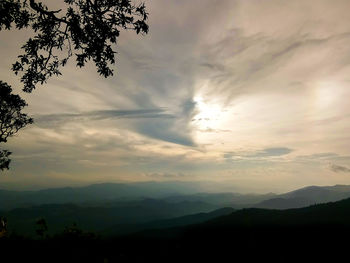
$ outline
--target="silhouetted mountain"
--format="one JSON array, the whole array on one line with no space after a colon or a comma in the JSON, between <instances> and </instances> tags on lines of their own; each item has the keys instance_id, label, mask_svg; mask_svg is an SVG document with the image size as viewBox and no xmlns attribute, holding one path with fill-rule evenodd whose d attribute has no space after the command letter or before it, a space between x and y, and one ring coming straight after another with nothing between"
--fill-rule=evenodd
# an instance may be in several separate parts
<instances>
[{"instance_id":1,"label":"silhouetted mountain","mask_svg":"<svg viewBox=\"0 0 350 263\"><path fill-rule=\"evenodd\" d=\"M321 204L296 209L276 210L252 208L239 210L229 215L220 217L204 223L205 226L250 226L259 226L263 225L278 226L314 225L331 224L337 225L350 226L350 198L339 201Z\"/></svg>"},{"instance_id":2,"label":"silhouetted mountain","mask_svg":"<svg viewBox=\"0 0 350 263\"><path fill-rule=\"evenodd\" d=\"M194 235L193 233L205 235L209 234L210 231L228 233L232 230L237 231L243 231L244 229L259 228L311 227L328 226L337 226L350 228L350 198L339 201L321 204L311 206L302 208L281 210L273 209L247 208L235 211L227 215L217 217L200 224L192 225L183 227L164 229L160 231L156 230L143 231L139 233L140 236L147 237L155 236L159 237L163 235L164 237L173 236L175 232L177 237L184 235L189 236Z\"/></svg>"},{"instance_id":3,"label":"silhouetted mountain","mask_svg":"<svg viewBox=\"0 0 350 263\"><path fill-rule=\"evenodd\" d=\"M342 255L341 251L347 251L348 243L346 239L350 232L350 198L337 202L315 205L309 207L296 209L280 210L249 208L236 211L228 215L218 217L203 223L181 227L173 227L165 229L153 229L131 234L127 237L112 239L110 252L117 244L126 249L122 251L133 259L158 261L165 258L177 263L183 259L195 262L206 260L217 262L223 262L231 258L237 261L254 262L264 261L273 262L330 262L339 261ZM137 251L137 255L133 255L134 251Z\"/></svg>"}]
</instances>

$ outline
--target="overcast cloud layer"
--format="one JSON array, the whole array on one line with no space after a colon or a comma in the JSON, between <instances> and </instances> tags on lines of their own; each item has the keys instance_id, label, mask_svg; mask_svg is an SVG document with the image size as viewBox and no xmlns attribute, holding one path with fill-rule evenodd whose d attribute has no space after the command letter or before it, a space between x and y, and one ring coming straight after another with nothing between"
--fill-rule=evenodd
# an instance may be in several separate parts
<instances>
[{"instance_id":1,"label":"overcast cloud layer","mask_svg":"<svg viewBox=\"0 0 350 263\"><path fill-rule=\"evenodd\" d=\"M178 0L153 0L145 2L150 14L150 33L144 37L137 36L132 32L123 32L120 38L115 76L108 79L100 78L91 65L80 71L72 63L65 68L61 77L50 81L45 87L38 87L31 95L23 94L30 106L28 110L35 118L35 124L22 131L6 145L13 153L13 168L0 177L0 186L16 188L83 184L106 181L173 180L211 180L229 183L245 191L284 191L307 185L350 184L350 81L350 38L349 1L303 0L286 1ZM15 86L19 83L9 69L19 51L21 44L30 33L0 32L0 78Z\"/></svg>"}]
</instances>

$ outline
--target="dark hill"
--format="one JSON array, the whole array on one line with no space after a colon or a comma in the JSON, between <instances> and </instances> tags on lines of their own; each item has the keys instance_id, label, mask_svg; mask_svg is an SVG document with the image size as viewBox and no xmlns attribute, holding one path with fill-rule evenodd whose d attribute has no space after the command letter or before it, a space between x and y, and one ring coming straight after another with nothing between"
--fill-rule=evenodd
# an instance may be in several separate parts
<instances>
[{"instance_id":1,"label":"dark hill","mask_svg":"<svg viewBox=\"0 0 350 263\"><path fill-rule=\"evenodd\" d=\"M344 200L295 209L279 210L252 208L238 210L228 215L219 217L192 227L195 228L221 228L226 229L232 227L232 228L249 227L281 227L330 226L350 227L350 198Z\"/></svg>"},{"instance_id":2,"label":"dark hill","mask_svg":"<svg viewBox=\"0 0 350 263\"><path fill-rule=\"evenodd\" d=\"M0 243L1 247L7 254L12 250L12 257L19 257L35 259L41 256L43 262L52 256L50 262L67 262L72 259L72 255L84 256L84 260L75 262L208 262L338 262L343 262L346 257L349 245L348 238L350 234L350 198L336 202L316 205L304 208L283 210L277 210L253 208L239 210L224 216L220 216L205 222L183 227L176 227L148 230L126 236L104 239L90 239L85 236L60 236L41 241L36 241L14 238ZM190 217L185 217L187 222L191 221Z\"/></svg>"},{"instance_id":3,"label":"dark hill","mask_svg":"<svg viewBox=\"0 0 350 263\"><path fill-rule=\"evenodd\" d=\"M192 214L184 216L162 220L158 220L140 224L121 224L110 227L100 233L104 236L113 236L129 234L131 233L149 229L161 229L175 227L183 226L202 223L209 220L214 218L232 213L235 209L228 207L227 208L223 208L212 211L213 212Z\"/></svg>"},{"instance_id":4,"label":"dark hill","mask_svg":"<svg viewBox=\"0 0 350 263\"><path fill-rule=\"evenodd\" d=\"M276 210L252 208L239 210L228 215L219 217L200 224L183 227L145 231L132 235L129 241L136 244L155 243L164 243L163 248L170 254L175 253L180 259L185 257L189 260L213 260L217 262L222 262L230 258L241 261L256 262L264 261L273 262L339 262L348 248L348 237L350 233L350 198L336 202L316 205L304 208L283 210ZM182 249L175 249L176 245Z\"/></svg>"},{"instance_id":5,"label":"dark hill","mask_svg":"<svg viewBox=\"0 0 350 263\"><path fill-rule=\"evenodd\" d=\"M80 206L73 204L50 204L25 208L19 208L8 211L1 212L0 216L6 216L9 222L10 229L22 234L31 236L35 235L35 222L40 218L45 218L48 224L50 234L56 233L61 231L67 226L77 223L83 230L90 231L100 231L118 224L141 224L152 221L177 217L196 213L212 211L218 207L202 202L190 202L168 203L162 200L150 199L143 199L145 200L118 203L114 205L104 206Z\"/></svg>"}]
</instances>

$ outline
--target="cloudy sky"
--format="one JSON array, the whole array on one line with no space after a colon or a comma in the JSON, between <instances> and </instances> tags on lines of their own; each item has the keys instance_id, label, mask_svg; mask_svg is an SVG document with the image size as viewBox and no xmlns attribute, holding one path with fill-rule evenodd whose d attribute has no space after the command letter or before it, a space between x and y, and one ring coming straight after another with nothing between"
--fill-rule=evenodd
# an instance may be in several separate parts
<instances>
[{"instance_id":1,"label":"cloudy sky","mask_svg":"<svg viewBox=\"0 0 350 263\"><path fill-rule=\"evenodd\" d=\"M35 119L35 124L21 131L5 145L13 152L12 169L0 176L0 187L5 188L22 188L73 185L112 181L178 180L191 181L217 181L244 191L281 192L308 185L350 184L350 21L349 17L350 1L334 0L236 0L147 0L146 4L149 14L150 33L143 37L130 32L122 32L119 41L115 76L107 79L100 77L92 65L78 70L72 62L63 71L63 76L52 79L44 86L38 88L31 94L23 94L29 105L27 110ZM20 84L9 68L20 52L20 47L30 32L1 32L0 45L0 78L20 90Z\"/></svg>"}]
</instances>

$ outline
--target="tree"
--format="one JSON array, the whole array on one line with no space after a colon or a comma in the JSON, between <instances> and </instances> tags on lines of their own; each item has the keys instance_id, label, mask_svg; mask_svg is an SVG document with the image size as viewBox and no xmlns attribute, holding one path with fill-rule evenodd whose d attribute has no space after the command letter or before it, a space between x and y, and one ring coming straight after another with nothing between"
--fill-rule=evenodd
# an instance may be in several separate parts
<instances>
[{"instance_id":1,"label":"tree","mask_svg":"<svg viewBox=\"0 0 350 263\"><path fill-rule=\"evenodd\" d=\"M10 30L14 24L18 29L29 28L33 29L35 33L22 47L24 54L18 56L18 61L12 65L12 70L17 74L22 74L21 80L24 92L31 92L38 84L44 84L52 75L60 75L60 67L65 66L71 56L75 55L77 67L83 67L87 61L92 60L95 64L100 75L107 77L114 74L109 64L114 64L116 51L112 49L112 44L116 44L121 29L130 29L143 34L148 33L148 27L146 23L148 16L144 4L136 5L132 4L130 0L64 0L64 10L50 10L43 4L34 0L20 0L1 0L0 5L0 30Z\"/></svg>"},{"instance_id":2,"label":"tree","mask_svg":"<svg viewBox=\"0 0 350 263\"><path fill-rule=\"evenodd\" d=\"M11 30L14 26L18 29L31 29L35 33L22 47L24 53L18 56L18 60L12 65L12 69L16 75L21 75L20 80L23 84L23 91L30 93L35 89L37 84L44 84L52 76L61 74L60 69L65 66L70 58L74 55L77 67L84 67L86 63L91 60L96 65L98 73L106 78L114 74L111 65L115 63L115 51L112 46L116 44L121 30L134 30L138 34L148 34L147 18L148 14L143 3L135 5L129 0L61 0L62 8L58 10L52 10L42 3L35 0L0 0L0 30ZM16 95L11 94L11 86L1 81L1 93L7 94L4 99L0 97L7 109L6 98L18 98L14 101L20 104L11 104L16 113L13 119L7 119L4 123L5 115L1 115L0 126L7 125L13 132L0 142L6 142L6 138L16 133L19 129L32 122L25 114L21 115L20 110L25 106L25 102ZM10 151L0 151L1 169L8 168ZM26 121L18 122L18 116L26 116ZM13 125L18 123L22 125Z\"/></svg>"},{"instance_id":3,"label":"tree","mask_svg":"<svg viewBox=\"0 0 350 263\"><path fill-rule=\"evenodd\" d=\"M7 233L7 219L4 217L0 217L0 238L5 237Z\"/></svg>"},{"instance_id":4,"label":"tree","mask_svg":"<svg viewBox=\"0 0 350 263\"><path fill-rule=\"evenodd\" d=\"M27 105L26 102L17 95L12 94L12 89L7 83L0 81L0 143L6 143L8 138L14 135L20 129L33 122L33 119L26 114L22 113L22 109ZM10 157L11 152L4 150L0 149L0 170L8 169L10 162L9 155Z\"/></svg>"},{"instance_id":5,"label":"tree","mask_svg":"<svg viewBox=\"0 0 350 263\"><path fill-rule=\"evenodd\" d=\"M46 220L43 218L41 218L36 221L37 228L36 231L37 235L41 237L43 239L47 237L48 228Z\"/></svg>"}]
</instances>

